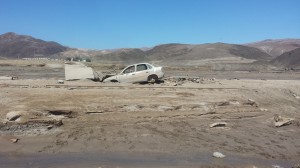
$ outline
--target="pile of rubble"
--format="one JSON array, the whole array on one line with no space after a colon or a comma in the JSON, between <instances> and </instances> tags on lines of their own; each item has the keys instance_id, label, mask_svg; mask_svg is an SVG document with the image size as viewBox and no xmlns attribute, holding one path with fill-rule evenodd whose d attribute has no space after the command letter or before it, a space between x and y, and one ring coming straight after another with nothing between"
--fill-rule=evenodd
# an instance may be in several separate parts
<instances>
[{"instance_id":1,"label":"pile of rubble","mask_svg":"<svg viewBox=\"0 0 300 168\"><path fill-rule=\"evenodd\" d=\"M164 83L169 84L173 84L173 86L177 86L182 85L185 83L194 83L205 84L209 84L219 82L214 78L210 78L194 77L169 77L164 79Z\"/></svg>"}]
</instances>

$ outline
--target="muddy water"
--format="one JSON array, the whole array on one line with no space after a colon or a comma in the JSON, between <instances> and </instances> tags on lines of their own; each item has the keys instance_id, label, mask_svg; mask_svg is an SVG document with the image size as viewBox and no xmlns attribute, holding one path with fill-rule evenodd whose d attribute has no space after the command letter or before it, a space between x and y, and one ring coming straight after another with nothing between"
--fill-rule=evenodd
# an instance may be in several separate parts
<instances>
[{"instance_id":1,"label":"muddy water","mask_svg":"<svg viewBox=\"0 0 300 168\"><path fill-rule=\"evenodd\" d=\"M80 167L103 168L142 167L216 167L254 167L252 166L261 167L272 167L272 165L276 165L287 168L292 167L292 165L296 164L295 161L271 160L266 160L262 159L236 156L228 156L222 159L218 158L214 158L209 154L205 154L203 153L183 155L154 153L65 153L61 154L47 154L33 155L11 154L0 154L0 168L40 168L38 167L46 168L69 168L67 167L78 168Z\"/></svg>"}]
</instances>

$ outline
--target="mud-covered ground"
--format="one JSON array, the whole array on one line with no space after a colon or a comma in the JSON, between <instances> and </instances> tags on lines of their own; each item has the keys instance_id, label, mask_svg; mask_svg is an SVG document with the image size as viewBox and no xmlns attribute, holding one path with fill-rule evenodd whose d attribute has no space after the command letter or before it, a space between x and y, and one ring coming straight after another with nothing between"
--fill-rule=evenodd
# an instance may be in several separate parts
<instances>
[{"instance_id":1,"label":"mud-covered ground","mask_svg":"<svg viewBox=\"0 0 300 168\"><path fill-rule=\"evenodd\" d=\"M0 122L0 167L252 167L271 167L275 165L283 167L291 167L299 163L300 153L300 114L300 80L274 80L262 79L258 72L255 79L215 78L202 78L199 82L167 80L163 83L150 85L126 84L106 84L90 81L67 81L63 84L56 84L59 77L51 79L38 79L0 80ZM294 120L281 127L275 127L274 122L279 118L289 118ZM213 158L213 152L222 152L226 158ZM226 126L210 128L210 125L219 122L225 122ZM19 114L10 121L7 120L8 114Z\"/></svg>"}]
</instances>

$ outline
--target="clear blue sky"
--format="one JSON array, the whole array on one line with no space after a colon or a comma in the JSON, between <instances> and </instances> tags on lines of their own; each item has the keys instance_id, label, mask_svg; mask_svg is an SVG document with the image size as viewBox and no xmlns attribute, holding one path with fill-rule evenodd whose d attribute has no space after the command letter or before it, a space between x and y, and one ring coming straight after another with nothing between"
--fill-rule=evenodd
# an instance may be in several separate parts
<instances>
[{"instance_id":1,"label":"clear blue sky","mask_svg":"<svg viewBox=\"0 0 300 168\"><path fill-rule=\"evenodd\" d=\"M151 47L159 44L170 43L185 43L194 44L220 42L231 43L244 43L267 39L292 38L300 38L300 0L0 0L0 34L11 32L28 35L48 41L55 41L67 46L80 48L101 49L132 47Z\"/></svg>"}]
</instances>

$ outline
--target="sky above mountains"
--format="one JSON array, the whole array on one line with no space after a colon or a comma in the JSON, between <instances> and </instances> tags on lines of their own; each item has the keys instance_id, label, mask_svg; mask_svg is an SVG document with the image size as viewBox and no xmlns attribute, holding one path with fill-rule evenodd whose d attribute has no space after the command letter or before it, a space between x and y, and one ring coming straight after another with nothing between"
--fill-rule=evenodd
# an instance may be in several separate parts
<instances>
[{"instance_id":1,"label":"sky above mountains","mask_svg":"<svg viewBox=\"0 0 300 168\"><path fill-rule=\"evenodd\" d=\"M0 34L11 32L28 35L48 41L55 41L64 45L71 47L95 49L130 48L149 47L166 43L187 43L192 44L222 42L229 43L245 43L268 39L295 38L300 38L300 0L249 0L245 1L237 0L90 0L86 1L80 0L1 0L0 9Z\"/></svg>"}]
</instances>

